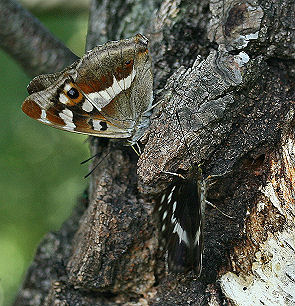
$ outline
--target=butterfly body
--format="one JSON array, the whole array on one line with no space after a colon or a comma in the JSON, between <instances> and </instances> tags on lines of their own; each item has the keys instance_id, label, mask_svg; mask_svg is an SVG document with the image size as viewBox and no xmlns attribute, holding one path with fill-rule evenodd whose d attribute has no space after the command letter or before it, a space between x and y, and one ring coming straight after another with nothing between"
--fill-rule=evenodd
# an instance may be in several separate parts
<instances>
[{"instance_id":1,"label":"butterfly body","mask_svg":"<svg viewBox=\"0 0 295 306\"><path fill-rule=\"evenodd\" d=\"M160 233L165 247L168 251L168 262L169 270L176 273L185 272L189 270L194 270L198 276L200 275L202 267L203 235L203 217L205 212L206 198L206 184L200 171L196 175L183 179L180 178L171 184L160 196L155 207L155 214L157 215L160 226Z\"/></svg>"},{"instance_id":2,"label":"butterfly body","mask_svg":"<svg viewBox=\"0 0 295 306\"><path fill-rule=\"evenodd\" d=\"M85 54L82 58L60 73L39 76L33 79L28 87L30 95L24 102L22 108L27 115L47 125L68 131L101 137L118 138L126 139L127 144L132 145L141 137L144 131L148 126L151 113L153 80L151 66L151 59L147 48L148 40L139 34L132 38L119 41L113 41L97 47Z\"/></svg>"}]
</instances>

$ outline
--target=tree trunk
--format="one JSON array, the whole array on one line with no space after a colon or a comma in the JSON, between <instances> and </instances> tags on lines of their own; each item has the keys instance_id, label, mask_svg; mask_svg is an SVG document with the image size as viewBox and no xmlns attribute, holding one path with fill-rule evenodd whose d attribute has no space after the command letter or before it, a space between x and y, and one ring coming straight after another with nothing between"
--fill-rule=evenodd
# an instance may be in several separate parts
<instances>
[{"instance_id":1,"label":"tree trunk","mask_svg":"<svg viewBox=\"0 0 295 306\"><path fill-rule=\"evenodd\" d=\"M295 4L293 0L238 1L230 0L193 1L167 0L162 2L154 0L144 1L92 1L87 46L88 50L103 41L129 37L138 32L148 35L154 66L155 107L150 128L144 138L145 147L139 159L129 148L118 146L116 142L96 138L91 141L92 153L110 154L92 175L87 199L82 198L72 216L57 233L49 233L41 243L18 296L15 305L221 305L295 305L295 253L294 216L295 151L294 140ZM165 256L159 251L157 228L151 215L154 195L166 188L173 178L163 171L175 172L179 169L188 170L192 160L195 165L201 164L205 175L218 175L217 183L209 189L208 199L221 210L234 218L228 218L211 206L206 209L204 261L201 278L196 278L193 273L174 275L166 271ZM175 117L176 109L181 122Z\"/></svg>"}]
</instances>

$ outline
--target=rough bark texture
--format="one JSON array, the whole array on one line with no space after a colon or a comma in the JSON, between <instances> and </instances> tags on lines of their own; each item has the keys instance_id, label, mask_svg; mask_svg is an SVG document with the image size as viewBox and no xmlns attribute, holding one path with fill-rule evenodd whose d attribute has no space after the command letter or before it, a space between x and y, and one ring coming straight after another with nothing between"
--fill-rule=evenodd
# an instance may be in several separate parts
<instances>
[{"instance_id":1,"label":"rough bark texture","mask_svg":"<svg viewBox=\"0 0 295 306\"><path fill-rule=\"evenodd\" d=\"M154 112L150 128L144 139L146 145L140 157L136 177L137 157L127 148L118 148L115 142L96 139L91 143L93 153L112 151L92 176L88 199L81 201L73 215L58 232L49 234L41 244L17 299L15 305L112 305L116 304L135 305L258 305L295 305L295 288L294 185L295 181L294 108L295 5L293 0L278 2L274 0L256 1L183 1L179 0L153 1L119 1L93 1L89 26L88 49L99 42L129 36L141 31L149 35L154 65L155 87L155 103L159 103ZM204 262L202 276L197 280L192 272L184 275L170 275L165 270L164 258L158 250L157 233L151 217L152 195L164 189L171 180L163 171L187 170L191 165L190 159L201 165L206 175L220 175L217 183L209 191L209 200L234 219L228 219L210 206L206 213ZM176 109L179 114L183 135L175 115ZM184 145L183 134L190 149ZM141 193L137 188L138 181ZM143 198L144 193L149 199Z\"/></svg>"}]
</instances>

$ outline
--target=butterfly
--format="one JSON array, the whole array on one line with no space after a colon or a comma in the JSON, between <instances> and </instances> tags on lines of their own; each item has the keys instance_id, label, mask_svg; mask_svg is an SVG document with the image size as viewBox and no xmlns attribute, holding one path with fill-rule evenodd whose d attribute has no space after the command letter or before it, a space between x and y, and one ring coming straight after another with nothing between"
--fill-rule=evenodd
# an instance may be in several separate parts
<instances>
[{"instance_id":1,"label":"butterfly","mask_svg":"<svg viewBox=\"0 0 295 306\"><path fill-rule=\"evenodd\" d=\"M79 60L59 73L37 76L31 81L28 87L29 96L23 101L22 111L30 117L50 126L67 131L102 137L125 139L126 145L134 145L149 125L153 96L153 85L152 64L148 49L148 40L141 33L131 38L118 41L112 41L96 47L87 53Z\"/></svg>"},{"instance_id":2,"label":"butterfly","mask_svg":"<svg viewBox=\"0 0 295 306\"><path fill-rule=\"evenodd\" d=\"M193 269L198 277L200 275L202 267L203 237L203 226L206 202L206 194L207 190L206 181L203 177L201 167L196 171L192 171L186 179L180 174L158 198L154 210L154 214L158 220L162 245L168 252L168 266L170 271L177 273L186 272Z\"/></svg>"},{"instance_id":3,"label":"butterfly","mask_svg":"<svg viewBox=\"0 0 295 306\"><path fill-rule=\"evenodd\" d=\"M193 270L198 278L202 270L202 260L204 244L203 232L205 216L205 211L206 205L210 205L229 218L233 218L224 213L217 207L207 200L207 192L210 187L216 183L216 178L226 175L225 173L217 175L210 175L206 177L203 176L201 165L196 166L191 158L189 158L191 166L186 175L178 173L173 173L165 171L166 174L174 175L174 180L168 186L156 199L156 204L154 208L153 214L157 222L160 234L160 243L163 249L168 252L168 265L169 271L176 273L181 273ZM186 141L185 135L181 125L181 121L176 108L175 113L181 134L188 154L190 154L189 146Z\"/></svg>"}]
</instances>

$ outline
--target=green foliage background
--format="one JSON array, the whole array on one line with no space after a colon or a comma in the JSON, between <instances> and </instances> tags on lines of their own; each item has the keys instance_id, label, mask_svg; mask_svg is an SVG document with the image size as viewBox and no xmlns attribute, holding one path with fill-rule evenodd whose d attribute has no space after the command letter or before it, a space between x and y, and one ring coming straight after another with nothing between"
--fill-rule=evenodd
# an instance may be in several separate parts
<instances>
[{"instance_id":1,"label":"green foliage background","mask_svg":"<svg viewBox=\"0 0 295 306\"><path fill-rule=\"evenodd\" d=\"M11 305L25 275L25 272L33 258L36 247L47 231L58 230L63 221L70 215L78 196L86 187L87 181L82 178L88 171L87 166L80 166L79 162L89 157L88 144L84 142L85 136L64 132L51 128L31 119L22 113L21 108L22 102L27 95L26 86L30 80L6 53L0 50L0 68L1 126L0 141L1 145L0 156L0 273L0 305ZM84 53L88 17L86 12L60 12L43 13L37 17L79 57Z\"/></svg>"}]
</instances>

